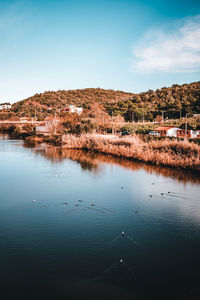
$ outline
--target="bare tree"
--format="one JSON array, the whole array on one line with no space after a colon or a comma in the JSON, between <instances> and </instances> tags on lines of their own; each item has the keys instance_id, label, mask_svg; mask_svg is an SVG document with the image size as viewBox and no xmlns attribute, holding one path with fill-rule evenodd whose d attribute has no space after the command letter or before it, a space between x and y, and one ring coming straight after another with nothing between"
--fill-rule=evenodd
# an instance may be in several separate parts
<instances>
[{"instance_id":1,"label":"bare tree","mask_svg":"<svg viewBox=\"0 0 200 300\"><path fill-rule=\"evenodd\" d=\"M56 117L56 116L53 117L48 119L48 125L47 123L48 130L51 135L55 135L59 132L61 132L63 128L62 121L61 119Z\"/></svg>"}]
</instances>

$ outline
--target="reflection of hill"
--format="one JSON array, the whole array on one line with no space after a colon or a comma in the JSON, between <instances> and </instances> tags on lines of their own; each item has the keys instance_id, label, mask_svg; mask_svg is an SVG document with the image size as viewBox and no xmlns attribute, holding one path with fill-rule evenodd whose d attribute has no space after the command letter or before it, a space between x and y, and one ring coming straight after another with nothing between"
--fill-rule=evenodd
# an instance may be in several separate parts
<instances>
[{"instance_id":1,"label":"reflection of hill","mask_svg":"<svg viewBox=\"0 0 200 300\"><path fill-rule=\"evenodd\" d=\"M161 175L165 177L169 177L170 178L178 181L183 183L187 183L188 182L196 184L200 184L200 180L199 175L198 173L194 171L178 169L161 167L145 164L143 164L143 167L145 171L152 174Z\"/></svg>"},{"instance_id":2,"label":"reflection of hill","mask_svg":"<svg viewBox=\"0 0 200 300\"><path fill-rule=\"evenodd\" d=\"M110 155L106 155L93 152L83 151L84 150L64 149L58 148L42 144L38 147L32 148L32 151L43 156L49 160L54 163L60 163L65 159L69 159L76 162L81 165L82 170L88 170L96 173L100 171L100 167L103 164L111 164L120 166L134 171L138 170L142 168L147 172L151 174L161 175L165 177L171 178L183 183L190 182L196 184L200 183L199 174L192 171L187 171L176 169L150 165L141 162L133 161L127 159L123 159L115 157ZM26 148L31 146L25 145Z\"/></svg>"},{"instance_id":3,"label":"reflection of hill","mask_svg":"<svg viewBox=\"0 0 200 300\"><path fill-rule=\"evenodd\" d=\"M128 160L124 160L119 158L116 158L110 155L101 154L93 152L89 152L81 150L72 150L64 149L63 152L64 157L67 158L68 158L74 161L81 162L86 161L94 166L95 166L96 170L98 168L100 164L104 163L106 164L110 164L122 166L130 169L137 170L141 168L141 166L138 166L137 163L134 162L134 163Z\"/></svg>"}]
</instances>

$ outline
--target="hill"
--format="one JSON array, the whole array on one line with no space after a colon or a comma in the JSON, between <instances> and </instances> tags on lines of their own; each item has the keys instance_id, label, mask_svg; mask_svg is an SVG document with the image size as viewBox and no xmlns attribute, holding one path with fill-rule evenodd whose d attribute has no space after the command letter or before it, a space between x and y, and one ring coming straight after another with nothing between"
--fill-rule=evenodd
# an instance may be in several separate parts
<instances>
[{"instance_id":1,"label":"hill","mask_svg":"<svg viewBox=\"0 0 200 300\"><path fill-rule=\"evenodd\" d=\"M43 114L49 114L56 109L63 108L68 104L72 104L83 107L85 109L90 109L90 105L96 102L103 105L110 104L115 104L121 101L126 101L132 98L134 94L120 91L108 90L97 88L86 88L88 89L67 90L69 91L64 90L60 90L55 92L53 91L48 91L43 93L37 94L31 97L13 104L12 111L21 116L34 116L35 108L37 109L37 114L43 112Z\"/></svg>"},{"instance_id":2,"label":"hill","mask_svg":"<svg viewBox=\"0 0 200 300\"><path fill-rule=\"evenodd\" d=\"M200 81L187 84L179 85L175 84L170 87L164 87L155 91L151 90L137 94L128 93L121 91L108 90L97 88L93 88L70 90L49 91L35 95L12 105L11 111L7 113L3 112L0 113L0 119L26 116L29 117L33 117L36 110L38 119L43 119L44 117L53 113L56 109L63 108L69 104L74 104L78 106L82 106L85 109L89 109L93 103L101 103L107 110L111 114L117 115L118 114L124 116L127 121L134 120L136 121L145 118L145 120L152 120L163 112L165 118L177 118L180 116L184 116L187 114L200 114Z\"/></svg>"},{"instance_id":3,"label":"hill","mask_svg":"<svg viewBox=\"0 0 200 300\"><path fill-rule=\"evenodd\" d=\"M143 118L143 117L147 120L153 120L157 115L161 115L163 111L164 117L169 119L182 117L186 115L186 113L191 114L200 114L200 81L194 83L179 85L175 84L170 87L164 87L155 91L151 90L139 94L135 94L131 100L125 101L120 101L114 105L107 105L107 109L114 110L115 114L121 114L128 120L139 120Z\"/></svg>"}]
</instances>

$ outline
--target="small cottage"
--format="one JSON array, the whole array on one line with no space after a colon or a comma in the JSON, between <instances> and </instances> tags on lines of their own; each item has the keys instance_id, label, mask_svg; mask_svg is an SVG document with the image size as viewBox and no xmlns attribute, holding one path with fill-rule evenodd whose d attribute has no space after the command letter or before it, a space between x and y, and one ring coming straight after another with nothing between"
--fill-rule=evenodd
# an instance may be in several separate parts
<instances>
[{"instance_id":1,"label":"small cottage","mask_svg":"<svg viewBox=\"0 0 200 300\"><path fill-rule=\"evenodd\" d=\"M177 131L181 129L174 127L168 127L162 126L164 127L158 127L153 130L149 132L149 135L160 137L177 137Z\"/></svg>"},{"instance_id":2,"label":"small cottage","mask_svg":"<svg viewBox=\"0 0 200 300\"><path fill-rule=\"evenodd\" d=\"M177 132L177 137L179 138L183 138L183 140L186 136L189 139L195 138L193 139L200 138L200 130L187 130L187 131L184 129L179 129Z\"/></svg>"},{"instance_id":3,"label":"small cottage","mask_svg":"<svg viewBox=\"0 0 200 300\"><path fill-rule=\"evenodd\" d=\"M69 106L61 110L64 111L71 113L76 113L80 115L81 113L82 115L83 109L82 107L77 107L73 105L69 105Z\"/></svg>"},{"instance_id":4,"label":"small cottage","mask_svg":"<svg viewBox=\"0 0 200 300\"><path fill-rule=\"evenodd\" d=\"M0 106L0 110L10 110L11 108L11 104L1 104Z\"/></svg>"}]
</instances>

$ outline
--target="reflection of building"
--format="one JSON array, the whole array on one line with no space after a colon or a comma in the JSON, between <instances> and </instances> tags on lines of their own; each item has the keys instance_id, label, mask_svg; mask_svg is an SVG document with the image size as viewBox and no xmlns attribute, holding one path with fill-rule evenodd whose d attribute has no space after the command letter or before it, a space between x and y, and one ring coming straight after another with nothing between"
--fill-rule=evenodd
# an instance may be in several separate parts
<instances>
[{"instance_id":1,"label":"reflection of building","mask_svg":"<svg viewBox=\"0 0 200 300\"><path fill-rule=\"evenodd\" d=\"M77 107L73 105L69 105L69 106L63 109L60 110L71 113L78 113L79 115L82 114L83 110L83 108L81 107Z\"/></svg>"},{"instance_id":2,"label":"reflection of building","mask_svg":"<svg viewBox=\"0 0 200 300\"><path fill-rule=\"evenodd\" d=\"M162 126L164 127L158 127L154 129L155 130L149 132L149 134L154 136L161 137L177 137L177 131L181 129L174 127L166 127Z\"/></svg>"}]
</instances>

